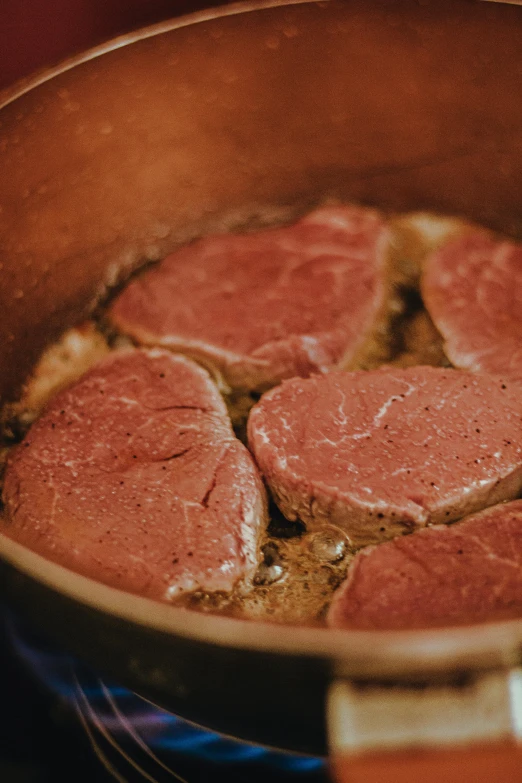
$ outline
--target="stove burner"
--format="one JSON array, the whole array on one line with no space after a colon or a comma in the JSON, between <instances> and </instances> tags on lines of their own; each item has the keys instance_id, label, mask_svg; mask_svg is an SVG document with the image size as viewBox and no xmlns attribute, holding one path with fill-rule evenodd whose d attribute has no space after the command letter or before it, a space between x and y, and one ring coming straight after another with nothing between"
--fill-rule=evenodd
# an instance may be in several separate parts
<instances>
[{"instance_id":1,"label":"stove burner","mask_svg":"<svg viewBox=\"0 0 522 783\"><path fill-rule=\"evenodd\" d=\"M268 772L280 780L298 778L313 783L326 780L324 760L275 751L224 737L220 734L197 727L147 701L131 691L103 680L78 660L53 648L27 628L16 618L9 614L5 618L7 632L14 649L39 682L75 711L88 737L94 752L109 774L120 783L132 783L145 780L151 783L160 783L185 780L171 768L179 760L197 760L213 767L217 776L226 765L249 772L248 782L253 779L250 774L255 768L259 774L256 779L262 780Z\"/></svg>"}]
</instances>

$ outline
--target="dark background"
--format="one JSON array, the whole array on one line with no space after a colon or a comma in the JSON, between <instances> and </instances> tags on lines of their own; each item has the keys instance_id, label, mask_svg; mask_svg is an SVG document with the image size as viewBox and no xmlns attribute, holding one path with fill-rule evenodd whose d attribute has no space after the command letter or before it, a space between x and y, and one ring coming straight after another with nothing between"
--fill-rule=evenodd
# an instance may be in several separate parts
<instances>
[{"instance_id":1,"label":"dark background","mask_svg":"<svg viewBox=\"0 0 522 783\"><path fill-rule=\"evenodd\" d=\"M20 662L13 656L4 623L4 608L0 605L0 783L103 783L94 777L95 772L85 744L72 715L66 715L57 704L33 679Z\"/></svg>"},{"instance_id":2,"label":"dark background","mask_svg":"<svg viewBox=\"0 0 522 783\"><path fill-rule=\"evenodd\" d=\"M66 57L109 39L124 32L196 10L226 4L225 0L218 1L214 0L0 0L0 89L46 66L56 64Z\"/></svg>"}]
</instances>

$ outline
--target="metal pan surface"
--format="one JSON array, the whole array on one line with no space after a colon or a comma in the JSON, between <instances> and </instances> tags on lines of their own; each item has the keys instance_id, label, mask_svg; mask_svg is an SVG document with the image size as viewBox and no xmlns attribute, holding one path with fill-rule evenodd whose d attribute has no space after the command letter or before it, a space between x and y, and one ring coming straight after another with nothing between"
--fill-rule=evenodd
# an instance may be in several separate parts
<instances>
[{"instance_id":1,"label":"metal pan surface","mask_svg":"<svg viewBox=\"0 0 522 783\"><path fill-rule=\"evenodd\" d=\"M0 115L0 329L0 393L4 402L13 399L42 349L68 327L84 318L109 288L143 263L160 258L181 242L224 226L263 225L270 215L298 215L328 197L373 204L388 210L424 209L463 216L515 237L522 237L522 101L521 8L466 0L368 2L363 0L325 2L262 2L233 5L157 25L108 43L2 93ZM70 649L163 706L200 723L240 737L290 749L320 752L325 750L324 699L333 677L408 681L451 678L460 673L517 664L522 646L522 621L427 632L368 633L274 626L188 612L119 592L72 573L0 536L3 578L11 600Z\"/></svg>"}]
</instances>

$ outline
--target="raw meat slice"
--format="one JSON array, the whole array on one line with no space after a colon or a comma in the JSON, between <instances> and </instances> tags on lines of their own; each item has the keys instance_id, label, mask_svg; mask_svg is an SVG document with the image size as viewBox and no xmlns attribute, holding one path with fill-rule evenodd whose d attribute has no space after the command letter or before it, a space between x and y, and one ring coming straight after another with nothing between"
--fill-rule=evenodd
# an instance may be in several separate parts
<instances>
[{"instance_id":1,"label":"raw meat slice","mask_svg":"<svg viewBox=\"0 0 522 783\"><path fill-rule=\"evenodd\" d=\"M139 350L111 355L65 391L57 395L8 460L3 496L7 512L1 526L5 534L53 561L118 588L169 601L183 591L230 591L239 580L250 578L257 565L257 540L267 518L264 488L249 452L234 436L222 399L206 371L186 358L159 350Z\"/></svg>"},{"instance_id":2,"label":"raw meat slice","mask_svg":"<svg viewBox=\"0 0 522 783\"><path fill-rule=\"evenodd\" d=\"M422 294L427 309L437 328L444 338L446 355L455 366L475 371L484 371L522 380L522 246L506 241L496 241L484 231L475 231L447 244L426 259L422 281Z\"/></svg>"},{"instance_id":3,"label":"raw meat slice","mask_svg":"<svg viewBox=\"0 0 522 783\"><path fill-rule=\"evenodd\" d=\"M330 626L364 629L408 629L461 624L522 617L522 500L495 506L450 526L435 526L375 547L371 547L359 553L350 567L347 579L336 592L327 617Z\"/></svg>"},{"instance_id":4,"label":"raw meat slice","mask_svg":"<svg viewBox=\"0 0 522 783\"><path fill-rule=\"evenodd\" d=\"M289 377L327 371L336 366L351 366L363 361L367 351L374 351L376 338L382 341L389 304L384 279L389 234L380 215L372 210L354 207L325 207L312 213L292 226L244 234L226 234L206 237L176 251L161 263L130 282L109 308L108 316L114 326L141 344L162 346L191 356L213 370L225 387L247 391L262 391Z\"/></svg>"},{"instance_id":5,"label":"raw meat slice","mask_svg":"<svg viewBox=\"0 0 522 783\"><path fill-rule=\"evenodd\" d=\"M495 377L442 368L418 367L405 369L387 368L369 372L333 373L308 379L292 379L264 395L251 412L248 428L249 445L282 513L290 520L301 519L309 529L327 523L339 526L359 545L376 542L435 522L450 522L472 512L518 495L522 486L522 444L521 395L509 383Z\"/></svg>"}]
</instances>

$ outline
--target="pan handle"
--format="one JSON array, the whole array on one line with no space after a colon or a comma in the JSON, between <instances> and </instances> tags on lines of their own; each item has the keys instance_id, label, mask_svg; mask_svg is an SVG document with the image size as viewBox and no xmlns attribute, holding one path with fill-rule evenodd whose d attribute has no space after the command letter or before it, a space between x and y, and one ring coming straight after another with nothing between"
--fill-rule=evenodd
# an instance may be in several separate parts
<instances>
[{"instance_id":1,"label":"pan handle","mask_svg":"<svg viewBox=\"0 0 522 783\"><path fill-rule=\"evenodd\" d=\"M354 757L341 755L332 757L332 777L338 783L519 783L522 779L522 748L506 743L485 746L443 750L391 752Z\"/></svg>"},{"instance_id":2,"label":"pan handle","mask_svg":"<svg viewBox=\"0 0 522 783\"><path fill-rule=\"evenodd\" d=\"M328 698L328 727L333 778L338 783L498 783L522 783L522 668L486 673L462 683L420 684L416 685L356 683L341 678L332 684Z\"/></svg>"}]
</instances>

